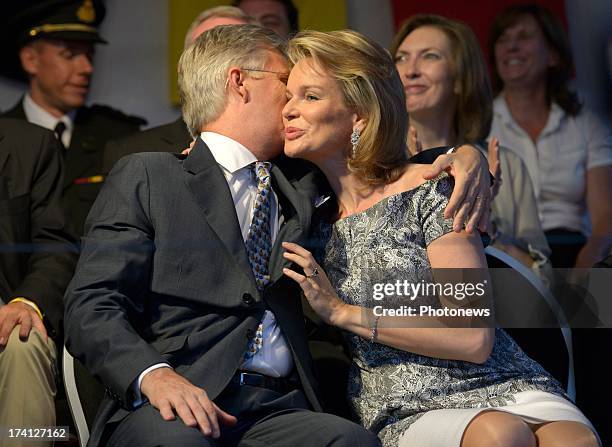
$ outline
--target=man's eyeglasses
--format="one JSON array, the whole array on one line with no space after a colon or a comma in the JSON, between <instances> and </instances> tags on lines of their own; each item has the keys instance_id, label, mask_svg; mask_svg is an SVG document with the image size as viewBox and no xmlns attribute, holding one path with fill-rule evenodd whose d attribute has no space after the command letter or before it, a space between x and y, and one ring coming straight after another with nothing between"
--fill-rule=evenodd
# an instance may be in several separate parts
<instances>
[{"instance_id":1,"label":"man's eyeglasses","mask_svg":"<svg viewBox=\"0 0 612 447\"><path fill-rule=\"evenodd\" d=\"M281 72L268 70L259 69L245 68L241 68L242 70L247 71L266 73L271 73L277 75L278 79L283 83L286 85L288 80L289 73L285 72Z\"/></svg>"}]
</instances>

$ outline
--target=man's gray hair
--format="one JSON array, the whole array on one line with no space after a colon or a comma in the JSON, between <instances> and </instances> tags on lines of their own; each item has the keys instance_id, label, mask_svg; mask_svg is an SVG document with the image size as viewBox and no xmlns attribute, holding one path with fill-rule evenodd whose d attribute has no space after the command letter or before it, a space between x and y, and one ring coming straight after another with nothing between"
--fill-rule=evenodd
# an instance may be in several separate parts
<instances>
[{"instance_id":1,"label":"man's gray hair","mask_svg":"<svg viewBox=\"0 0 612 447\"><path fill-rule=\"evenodd\" d=\"M192 35L195 29L203 22L212 18L231 18L241 20L245 22L245 24L258 24L257 20L243 12L240 8L233 6L228 6L220 6L209 8L200 12L191 24L185 36L184 48L187 48L193 42Z\"/></svg>"},{"instance_id":2,"label":"man's gray hair","mask_svg":"<svg viewBox=\"0 0 612 447\"><path fill-rule=\"evenodd\" d=\"M202 127L218 118L225 108L227 100L228 70L233 66L241 68L262 69L266 62L266 51L274 50L286 55L286 41L272 31L256 25L223 25L204 32L187 48L183 51L178 64L178 81L183 117L191 134L194 138L199 134Z\"/></svg>"}]
</instances>

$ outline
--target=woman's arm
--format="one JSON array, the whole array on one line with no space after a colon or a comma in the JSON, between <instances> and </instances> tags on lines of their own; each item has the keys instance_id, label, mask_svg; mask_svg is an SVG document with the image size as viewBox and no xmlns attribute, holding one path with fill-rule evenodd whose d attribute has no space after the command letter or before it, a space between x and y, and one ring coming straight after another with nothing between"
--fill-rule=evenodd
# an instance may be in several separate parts
<instances>
[{"instance_id":1,"label":"woman's arm","mask_svg":"<svg viewBox=\"0 0 612 447\"><path fill-rule=\"evenodd\" d=\"M448 327L448 321L438 318L417 316L413 317L397 317L383 316L378 319L375 341L399 349L427 356L448 359L484 363L490 354L494 340L494 328L466 328ZM365 309L359 306L349 305L340 300L326 276L309 252L296 244L284 243L285 257L302 267L309 276L316 268L319 274L315 277L307 277L291 270L285 268L284 273L298 282L312 307L322 318L325 322L356 334L366 339L372 339L374 318L364 318ZM485 270L486 264L481 243L478 236L464 232L458 233L450 232L438 238L429 244L427 251L432 269L459 268L476 268Z\"/></svg>"},{"instance_id":2,"label":"woman's arm","mask_svg":"<svg viewBox=\"0 0 612 447\"><path fill-rule=\"evenodd\" d=\"M612 165L593 167L587 171L587 204L592 225L592 233L584 247L581 250L575 263L575 267L580 268L590 268L597 262L605 258L612 248Z\"/></svg>"},{"instance_id":3,"label":"woman's arm","mask_svg":"<svg viewBox=\"0 0 612 447\"><path fill-rule=\"evenodd\" d=\"M484 363L490 355L494 340L494 328L484 328L443 327L448 323L444 320L425 317L414 317L422 320L414 324L430 327L411 328L401 327L397 324L389 326L381 322L384 317L380 317L377 341L402 350L437 358L469 361L475 363ZM438 269L479 269L486 273L486 262L479 236L464 231L460 233L450 232L431 242L427 248L428 257L434 273L434 281L440 283L448 283L447 272ZM340 319L338 326L356 333L367 338L371 336L371 327L361 328L352 314L352 318ZM456 319L447 325L456 327L460 320ZM491 284L487 275L478 282L486 280ZM362 318L358 316L359 322L363 325ZM435 327L438 323L442 327Z\"/></svg>"},{"instance_id":4,"label":"woman's arm","mask_svg":"<svg viewBox=\"0 0 612 447\"><path fill-rule=\"evenodd\" d=\"M505 177L498 196L492 203L492 214L498 225L498 234L492 245L501 249L531 269L548 284L553 284L552 266L549 260L550 250L540 222L533 186L528 171L522 159L511 150L502 147L500 153L502 168Z\"/></svg>"}]
</instances>

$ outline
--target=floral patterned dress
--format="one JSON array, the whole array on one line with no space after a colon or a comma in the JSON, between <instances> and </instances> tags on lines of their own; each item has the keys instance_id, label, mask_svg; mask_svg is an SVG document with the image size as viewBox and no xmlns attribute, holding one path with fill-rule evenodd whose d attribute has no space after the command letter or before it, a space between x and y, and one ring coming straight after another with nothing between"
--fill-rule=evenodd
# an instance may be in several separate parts
<instances>
[{"instance_id":1,"label":"floral patterned dress","mask_svg":"<svg viewBox=\"0 0 612 447\"><path fill-rule=\"evenodd\" d=\"M412 353L369 341L351 333L346 334L353 358L349 379L349 396L352 406L362 425L378 434L385 446L396 446L400 437L425 412L438 409L459 408L484 408L505 405L514 401L514 395L522 391L537 390L565 396L560 384L538 364L527 356L503 330L497 329L492 354L484 364L438 359ZM367 210L330 224L321 224L317 236L323 250L322 265L341 299L347 303L372 308L371 287L374 282L392 282L396 279L416 281L432 279L426 248L429 243L452 230L452 219L444 219L443 212L452 191L453 180L445 174L418 187L386 198Z\"/></svg>"}]
</instances>

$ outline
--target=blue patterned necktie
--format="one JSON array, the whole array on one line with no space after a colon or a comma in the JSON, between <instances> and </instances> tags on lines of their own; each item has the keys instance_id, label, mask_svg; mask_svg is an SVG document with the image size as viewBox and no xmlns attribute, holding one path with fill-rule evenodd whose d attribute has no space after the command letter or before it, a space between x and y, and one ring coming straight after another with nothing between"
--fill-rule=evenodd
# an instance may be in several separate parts
<instances>
[{"instance_id":1,"label":"blue patterned necktie","mask_svg":"<svg viewBox=\"0 0 612 447\"><path fill-rule=\"evenodd\" d=\"M272 246L271 229L270 197L272 193L270 177L270 162L256 162L250 166L257 182L257 191L253 209L253 216L250 224L246 242L247 253L257 286L261 292L269 282L270 278L268 266ZM255 335L250 341L245 355L247 359L253 356L261 349L263 340L263 324L260 322Z\"/></svg>"}]
</instances>

